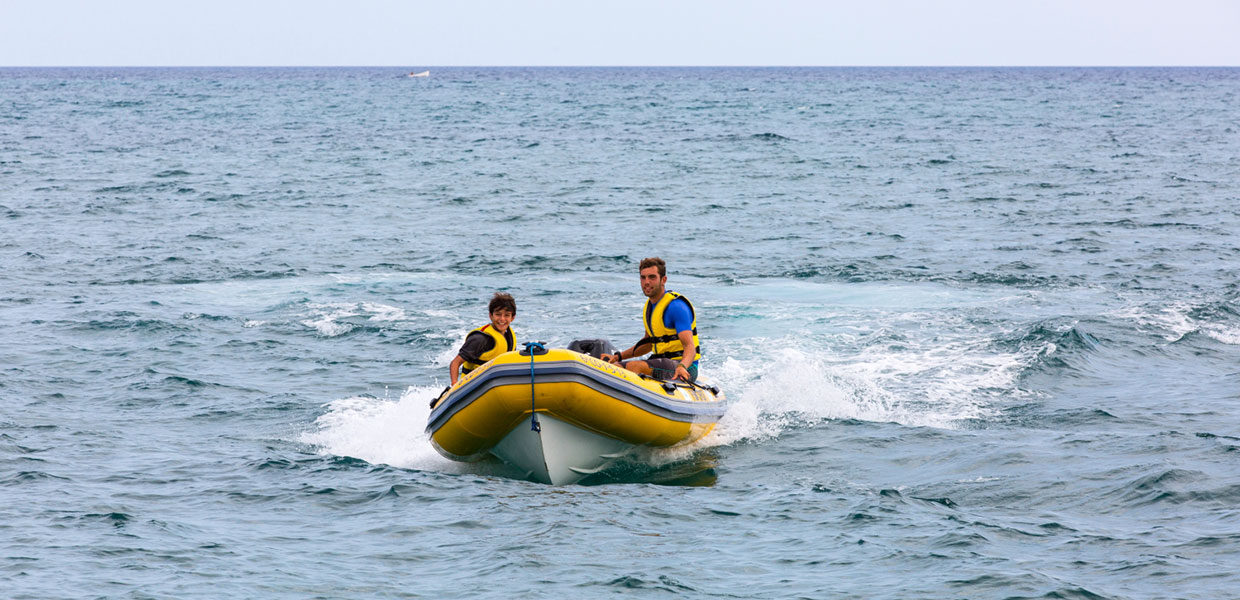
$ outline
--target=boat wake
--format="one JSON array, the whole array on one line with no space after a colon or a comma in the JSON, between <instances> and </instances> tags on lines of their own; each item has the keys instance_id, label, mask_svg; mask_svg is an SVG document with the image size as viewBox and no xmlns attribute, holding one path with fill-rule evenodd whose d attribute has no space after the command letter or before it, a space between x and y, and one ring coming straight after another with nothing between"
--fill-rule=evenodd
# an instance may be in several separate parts
<instances>
[{"instance_id":1,"label":"boat wake","mask_svg":"<svg viewBox=\"0 0 1240 600\"><path fill-rule=\"evenodd\" d=\"M443 457L432 447L424 430L430 412L429 399L437 396L442 389L434 386L410 386L397 399L360 396L339 399L326 405L327 412L315 419L315 430L302 433L298 441L315 446L321 453L358 458L374 464L385 464L401 468L453 473L473 473L486 472L486 463L472 464L454 462Z\"/></svg>"},{"instance_id":2,"label":"boat wake","mask_svg":"<svg viewBox=\"0 0 1240 600\"><path fill-rule=\"evenodd\" d=\"M774 352L770 358L743 360L730 358L711 372L733 402L715 430L699 443L703 446L727 445L741 441L762 441L779 437L784 431L814 427L831 420L853 420L901 424L906 426L952 429L993 414L993 396L997 391L1015 393L1015 382L1029 357L990 353L944 353L940 355L872 355L830 360L798 349L786 348Z\"/></svg>"},{"instance_id":3,"label":"boat wake","mask_svg":"<svg viewBox=\"0 0 1240 600\"><path fill-rule=\"evenodd\" d=\"M630 456L627 462L657 468L693 460L704 450L744 442L768 442L788 431L816 427L828 421L844 419L893 423L914 427L958 428L960 423L989 414L985 390L1012 387L1014 375L1003 375L1026 361L1018 357L993 355L972 359L960 356L937 358L904 356L898 368L889 358L835 362L786 347L763 359L742 360L730 357L707 372L729 398L728 410L711 433L694 443L676 447L643 449ZM424 428L430 413L428 401L442 390L435 386L410 386L396 399L359 396L332 401L314 424L314 430L303 433L298 439L326 454L354 457L374 463L435 472L506 475L510 470L499 462L462 463L443 458L432 446ZM922 388L907 389L906 380L921 374Z\"/></svg>"}]
</instances>

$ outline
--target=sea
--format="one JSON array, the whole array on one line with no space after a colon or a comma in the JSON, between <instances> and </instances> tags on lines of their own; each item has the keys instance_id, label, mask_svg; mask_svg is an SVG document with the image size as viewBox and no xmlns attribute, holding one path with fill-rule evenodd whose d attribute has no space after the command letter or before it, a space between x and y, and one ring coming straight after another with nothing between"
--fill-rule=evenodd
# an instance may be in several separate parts
<instances>
[{"instance_id":1,"label":"sea","mask_svg":"<svg viewBox=\"0 0 1240 600\"><path fill-rule=\"evenodd\" d=\"M385 598L1240 599L1240 68L436 68L400 68L0 68L0 596L8 599ZM667 286L694 301L704 353L700 372L724 390L728 411L710 435L686 448L644 449L578 485L550 486L519 479L498 460L459 464L439 456L424 433L429 401L449 383L448 366L468 329L487 323L487 302L497 290L515 295L517 337L558 346L601 337L625 348L642 336L638 261L656 255L668 263Z\"/></svg>"}]
</instances>

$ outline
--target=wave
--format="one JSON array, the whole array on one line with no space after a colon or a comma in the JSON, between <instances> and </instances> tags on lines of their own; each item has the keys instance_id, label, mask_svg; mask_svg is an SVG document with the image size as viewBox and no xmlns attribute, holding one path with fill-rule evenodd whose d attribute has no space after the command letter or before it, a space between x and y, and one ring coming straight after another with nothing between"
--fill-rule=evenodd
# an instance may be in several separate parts
<instances>
[{"instance_id":1,"label":"wave","mask_svg":"<svg viewBox=\"0 0 1240 600\"><path fill-rule=\"evenodd\" d=\"M89 282L90 285L192 285L212 283L224 283L235 281L281 279L298 277L305 274L305 270L287 265L275 265L269 269L250 269L238 267L222 268L214 265L197 267L183 259L175 257L169 257L162 259L152 259L137 268L159 269L172 271L141 278L113 279L97 279Z\"/></svg>"},{"instance_id":2,"label":"wave","mask_svg":"<svg viewBox=\"0 0 1240 600\"><path fill-rule=\"evenodd\" d=\"M1067 322L1057 319L1038 323L1022 335L1013 339L1002 340L998 343L1020 353L1034 356L1028 366L1029 371L1042 370L1053 370L1057 371L1078 369L1082 366L1081 361L1089 361L1089 356L1097 352L1102 343L1095 336L1082 329L1080 324L1075 321Z\"/></svg>"},{"instance_id":3,"label":"wave","mask_svg":"<svg viewBox=\"0 0 1240 600\"><path fill-rule=\"evenodd\" d=\"M1201 503L1222 507L1233 507L1240 501L1240 484L1233 484L1216 487L1205 487L1209 483L1218 479L1200 471L1194 470L1172 468L1141 476L1113 490L1107 495L1118 499L1124 508L1133 508L1164 504Z\"/></svg>"},{"instance_id":4,"label":"wave","mask_svg":"<svg viewBox=\"0 0 1240 600\"><path fill-rule=\"evenodd\" d=\"M110 319L102 320L93 320L83 323L74 324L76 329L91 331L114 331L121 330L142 333L182 333L190 330L184 326L160 319L150 318L141 318L133 313L121 313Z\"/></svg>"},{"instance_id":5,"label":"wave","mask_svg":"<svg viewBox=\"0 0 1240 600\"><path fill-rule=\"evenodd\" d=\"M302 433L299 437L300 442L316 447L321 453L364 460L369 463L389 465L400 468L453 473L503 474L509 470L491 463L459 463L443 457L433 448L424 429L430 413L429 401L440 393L441 388L437 386L410 386L396 399L356 396L333 401L326 406L327 411L315 420L315 430Z\"/></svg>"},{"instance_id":6,"label":"wave","mask_svg":"<svg viewBox=\"0 0 1240 600\"><path fill-rule=\"evenodd\" d=\"M299 321L302 325L312 328L322 337L337 337L357 332L378 332L384 328L376 323L387 323L410 320L409 315L401 308L385 304L369 302L309 304L305 307L311 312Z\"/></svg>"},{"instance_id":7,"label":"wave","mask_svg":"<svg viewBox=\"0 0 1240 600\"><path fill-rule=\"evenodd\" d=\"M744 440L774 439L789 430L818 426L826 421L849 420L898 424L910 427L957 429L993 415L995 398L1022 394L1015 383L1026 362L1020 355L989 352L964 341L933 349L892 352L895 347L916 343L896 336L885 340L876 339L858 354L828 358L796 348L781 348L766 358L747 361L728 359L723 365L710 371L734 402L714 432L704 440L707 445L722 445Z\"/></svg>"},{"instance_id":8,"label":"wave","mask_svg":"<svg viewBox=\"0 0 1240 600\"><path fill-rule=\"evenodd\" d=\"M1083 276L1039 273L1035 266L1023 261L1015 261L995 266L993 271L957 271L953 272L937 271L919 264L894 265L889 262L900 257L894 254L874 255L868 260L854 258L837 264L825 265L820 264L792 266L776 273L776 277L825 281L841 281L854 283L875 282L939 283L948 284L973 284L1005 287L1026 290L1051 290L1092 285L1091 281ZM890 234L885 236L895 242L904 241L904 237L898 234ZM895 209L914 206L907 204L889 207Z\"/></svg>"},{"instance_id":9,"label":"wave","mask_svg":"<svg viewBox=\"0 0 1240 600\"><path fill-rule=\"evenodd\" d=\"M55 475L41 471L21 471L0 480L0 486L7 486L26 485L44 481L56 480L61 481L70 481L70 478Z\"/></svg>"},{"instance_id":10,"label":"wave","mask_svg":"<svg viewBox=\"0 0 1240 600\"><path fill-rule=\"evenodd\" d=\"M1201 336L1226 345L1240 345L1240 307L1235 300L1219 300L1195 303L1189 302L1178 302L1162 305L1134 305L1110 312L1108 316L1133 323L1139 332L1152 334L1168 342L1175 343Z\"/></svg>"},{"instance_id":11,"label":"wave","mask_svg":"<svg viewBox=\"0 0 1240 600\"><path fill-rule=\"evenodd\" d=\"M582 587L598 586L608 588L618 588L623 593L627 593L631 590L640 590L665 593L676 595L698 593L702 591L672 577L665 575L643 577L635 575L627 575L618 578L599 582L586 582L578 585Z\"/></svg>"},{"instance_id":12,"label":"wave","mask_svg":"<svg viewBox=\"0 0 1240 600\"><path fill-rule=\"evenodd\" d=\"M773 132L762 132L764 133L751 134L747 135L741 134L730 134L713 136L686 138L681 141L686 142L741 142L756 141L773 142L794 141L790 138Z\"/></svg>"},{"instance_id":13,"label":"wave","mask_svg":"<svg viewBox=\"0 0 1240 600\"><path fill-rule=\"evenodd\" d=\"M87 513L83 514L78 517L81 521L92 522L101 522L117 528L123 528L135 518L132 515L120 512L112 512L108 513Z\"/></svg>"},{"instance_id":14,"label":"wave","mask_svg":"<svg viewBox=\"0 0 1240 600\"><path fill-rule=\"evenodd\" d=\"M726 445L745 440L766 440L778 437L787 430L812 427L833 419L854 419L883 422L904 420L911 422L914 418L898 408L893 398L871 382L837 371L799 350L783 349L768 360L743 361L730 358L720 367L710 371L710 375L717 380L731 401L727 412L714 431L701 444L705 446Z\"/></svg>"},{"instance_id":15,"label":"wave","mask_svg":"<svg viewBox=\"0 0 1240 600\"><path fill-rule=\"evenodd\" d=\"M179 169L169 169L157 173L152 176L158 178L164 178L191 175L191 173L187 171Z\"/></svg>"},{"instance_id":16,"label":"wave","mask_svg":"<svg viewBox=\"0 0 1240 600\"><path fill-rule=\"evenodd\" d=\"M1072 275L1045 275L1027 272L1031 267L1026 263L1018 261L1003 266L1020 272L1012 272L1007 270L995 272L961 272L951 275L926 277L930 281L960 282L1003 286L1024 289L1055 289L1067 286L1088 285L1088 281L1085 277Z\"/></svg>"}]
</instances>

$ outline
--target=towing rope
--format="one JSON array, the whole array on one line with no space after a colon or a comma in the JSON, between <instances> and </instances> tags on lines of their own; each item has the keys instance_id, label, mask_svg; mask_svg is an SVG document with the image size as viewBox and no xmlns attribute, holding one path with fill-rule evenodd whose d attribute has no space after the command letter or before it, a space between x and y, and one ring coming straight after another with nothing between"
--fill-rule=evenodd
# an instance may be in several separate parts
<instances>
[{"instance_id":1,"label":"towing rope","mask_svg":"<svg viewBox=\"0 0 1240 600\"><path fill-rule=\"evenodd\" d=\"M534 357L536 353L545 353L546 349L544 344L540 342L526 342L524 344L526 353L530 356L531 397L531 430L535 432L541 432L541 427L538 421L536 412L535 391L535 382ZM535 348L540 350L543 352L535 352Z\"/></svg>"}]
</instances>

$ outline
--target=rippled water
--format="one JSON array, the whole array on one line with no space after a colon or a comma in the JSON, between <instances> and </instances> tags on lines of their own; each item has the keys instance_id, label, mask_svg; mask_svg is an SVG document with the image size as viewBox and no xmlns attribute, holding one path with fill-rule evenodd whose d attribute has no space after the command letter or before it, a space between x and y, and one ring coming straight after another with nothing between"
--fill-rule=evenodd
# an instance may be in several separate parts
<instances>
[{"instance_id":1,"label":"rippled water","mask_svg":"<svg viewBox=\"0 0 1240 600\"><path fill-rule=\"evenodd\" d=\"M591 596L783 598L1233 598L1240 539L1240 156L1239 69L434 69L429 79L385 69L0 69L0 359L0 587L6 597L540 597ZM653 254L669 260L669 286L694 299L706 350L702 370L722 384L732 402L719 428L694 448L647 452L581 485L558 488L512 479L502 464L453 464L434 453L421 430L463 332L485 320L485 300L498 288L517 296L519 334L559 345L588 336L624 343L641 336L636 261Z\"/></svg>"}]
</instances>

